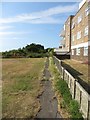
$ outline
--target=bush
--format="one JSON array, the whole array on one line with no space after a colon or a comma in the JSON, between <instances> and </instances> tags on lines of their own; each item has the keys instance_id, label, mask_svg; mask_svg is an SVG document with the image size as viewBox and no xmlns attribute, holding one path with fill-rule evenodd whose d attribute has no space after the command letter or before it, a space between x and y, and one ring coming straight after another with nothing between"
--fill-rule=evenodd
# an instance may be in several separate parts
<instances>
[{"instance_id":1,"label":"bush","mask_svg":"<svg viewBox=\"0 0 90 120\"><path fill-rule=\"evenodd\" d=\"M2 52L2 57L5 58L27 58L25 57L30 58L35 58L48 57L50 56L50 51L53 49L49 49L51 50L49 51L43 48L45 47L39 44L35 44L33 43L31 44L26 46L22 48L20 48L16 50L12 50L4 52Z\"/></svg>"}]
</instances>

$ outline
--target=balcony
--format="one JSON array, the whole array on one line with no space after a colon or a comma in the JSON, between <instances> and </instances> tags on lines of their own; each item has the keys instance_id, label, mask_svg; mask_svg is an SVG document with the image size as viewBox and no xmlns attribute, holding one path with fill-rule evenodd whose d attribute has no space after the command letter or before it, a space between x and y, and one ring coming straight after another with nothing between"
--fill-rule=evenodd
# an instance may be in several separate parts
<instances>
[{"instance_id":1,"label":"balcony","mask_svg":"<svg viewBox=\"0 0 90 120\"><path fill-rule=\"evenodd\" d=\"M64 48L56 48L55 47L54 52L69 52Z\"/></svg>"},{"instance_id":2,"label":"balcony","mask_svg":"<svg viewBox=\"0 0 90 120\"><path fill-rule=\"evenodd\" d=\"M65 46L65 39L61 39L63 40L60 40L60 46L61 44L64 48Z\"/></svg>"},{"instance_id":3,"label":"balcony","mask_svg":"<svg viewBox=\"0 0 90 120\"><path fill-rule=\"evenodd\" d=\"M64 48L55 48L54 51L55 54L60 55L67 55L65 54L69 55L70 54L69 50L67 50Z\"/></svg>"},{"instance_id":4,"label":"balcony","mask_svg":"<svg viewBox=\"0 0 90 120\"><path fill-rule=\"evenodd\" d=\"M63 29L60 34L59 36L61 37L65 37L65 30Z\"/></svg>"}]
</instances>

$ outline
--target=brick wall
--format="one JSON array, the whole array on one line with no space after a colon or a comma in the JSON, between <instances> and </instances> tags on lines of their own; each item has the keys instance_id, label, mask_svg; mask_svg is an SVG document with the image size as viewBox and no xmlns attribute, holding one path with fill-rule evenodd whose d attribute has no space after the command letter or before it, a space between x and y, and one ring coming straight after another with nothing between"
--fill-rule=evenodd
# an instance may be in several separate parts
<instances>
[{"instance_id":1,"label":"brick wall","mask_svg":"<svg viewBox=\"0 0 90 120\"><path fill-rule=\"evenodd\" d=\"M80 55L76 55L76 49L72 49L74 50L74 55L71 55L71 59L75 59L76 60L85 62L88 61L88 56L84 56L84 47L81 47L80 50ZM72 53L71 52L71 54L72 54Z\"/></svg>"}]
</instances>

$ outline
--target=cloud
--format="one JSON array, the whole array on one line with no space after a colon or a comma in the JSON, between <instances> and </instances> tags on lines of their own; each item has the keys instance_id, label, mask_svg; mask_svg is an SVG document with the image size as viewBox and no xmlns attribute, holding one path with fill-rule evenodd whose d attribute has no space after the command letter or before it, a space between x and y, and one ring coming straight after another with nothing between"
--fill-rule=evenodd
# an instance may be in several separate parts
<instances>
[{"instance_id":1,"label":"cloud","mask_svg":"<svg viewBox=\"0 0 90 120\"><path fill-rule=\"evenodd\" d=\"M40 23L38 24L43 23L51 23L49 22L54 23L60 23L58 22L62 20L58 19L57 19L53 16L55 15L67 13L71 13L77 11L78 7L78 5L76 4L72 5L62 6L58 6L51 8L47 9L47 10L36 12L34 12L30 14L23 14L19 15L9 18L2 18L0 19L0 23L12 23L19 22L30 23L34 23L32 24L37 23L37 24Z\"/></svg>"},{"instance_id":2,"label":"cloud","mask_svg":"<svg viewBox=\"0 0 90 120\"><path fill-rule=\"evenodd\" d=\"M0 32L0 36L7 35L16 34L16 32Z\"/></svg>"},{"instance_id":3,"label":"cloud","mask_svg":"<svg viewBox=\"0 0 90 120\"><path fill-rule=\"evenodd\" d=\"M12 28L14 27L12 26L6 26L0 25L0 31L5 30Z\"/></svg>"},{"instance_id":4,"label":"cloud","mask_svg":"<svg viewBox=\"0 0 90 120\"><path fill-rule=\"evenodd\" d=\"M32 33L28 31L23 32L25 31L15 32L7 31L9 32L0 32L0 39L4 39L7 35L20 35Z\"/></svg>"},{"instance_id":5,"label":"cloud","mask_svg":"<svg viewBox=\"0 0 90 120\"><path fill-rule=\"evenodd\" d=\"M18 37L14 36L16 37L10 36L12 37L6 37L0 38L0 40L6 40L4 41L9 40L13 39L11 40L17 40L26 39L21 37Z\"/></svg>"},{"instance_id":6,"label":"cloud","mask_svg":"<svg viewBox=\"0 0 90 120\"><path fill-rule=\"evenodd\" d=\"M63 21L66 21L63 19L64 20L58 19L57 19L50 17L45 17L47 18L42 18L33 20L27 21L27 23L36 24L63 24Z\"/></svg>"}]
</instances>

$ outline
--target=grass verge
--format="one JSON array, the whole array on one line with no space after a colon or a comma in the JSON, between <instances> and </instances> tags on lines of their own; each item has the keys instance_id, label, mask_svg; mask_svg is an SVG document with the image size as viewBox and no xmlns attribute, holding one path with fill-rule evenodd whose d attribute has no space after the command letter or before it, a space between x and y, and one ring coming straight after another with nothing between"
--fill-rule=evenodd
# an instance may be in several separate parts
<instances>
[{"instance_id":1,"label":"grass verge","mask_svg":"<svg viewBox=\"0 0 90 120\"><path fill-rule=\"evenodd\" d=\"M69 59L71 60L65 59L67 60L63 60L63 62L62 62L64 67L77 79L79 78L85 82L88 83L89 82L88 75L88 71L89 65L80 63L80 62L73 60Z\"/></svg>"},{"instance_id":2,"label":"grass verge","mask_svg":"<svg viewBox=\"0 0 90 120\"><path fill-rule=\"evenodd\" d=\"M59 110L63 117L65 118L69 117L68 118L74 119L72 120L77 119L83 120L82 115L79 111L79 106L78 102L72 99L69 89L67 83L63 80L61 79L60 74L55 66L52 58L50 58L50 64L49 68L53 77L53 84L56 91L58 91L58 95L59 94L62 96L60 97L59 95L59 108L60 106Z\"/></svg>"}]
</instances>

